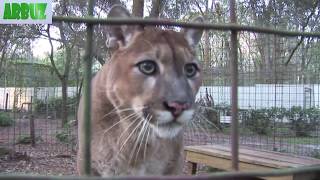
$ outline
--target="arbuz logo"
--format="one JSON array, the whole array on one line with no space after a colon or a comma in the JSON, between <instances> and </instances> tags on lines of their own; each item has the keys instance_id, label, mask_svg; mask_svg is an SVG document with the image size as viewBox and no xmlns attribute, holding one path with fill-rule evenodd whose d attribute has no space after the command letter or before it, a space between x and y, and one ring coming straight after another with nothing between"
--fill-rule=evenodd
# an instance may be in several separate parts
<instances>
[{"instance_id":1,"label":"arbuz logo","mask_svg":"<svg viewBox=\"0 0 320 180\"><path fill-rule=\"evenodd\" d=\"M0 24L51 24L52 22L52 9L51 0L41 0L37 1L33 0L11 0L11 2L6 1L6 2L3 1L0 5L0 11L1 15L0 20Z\"/></svg>"},{"instance_id":2,"label":"arbuz logo","mask_svg":"<svg viewBox=\"0 0 320 180\"><path fill-rule=\"evenodd\" d=\"M46 17L45 12L47 5L46 3L5 3L4 14L4 19L28 19L30 16L32 20L40 19L45 19Z\"/></svg>"}]
</instances>

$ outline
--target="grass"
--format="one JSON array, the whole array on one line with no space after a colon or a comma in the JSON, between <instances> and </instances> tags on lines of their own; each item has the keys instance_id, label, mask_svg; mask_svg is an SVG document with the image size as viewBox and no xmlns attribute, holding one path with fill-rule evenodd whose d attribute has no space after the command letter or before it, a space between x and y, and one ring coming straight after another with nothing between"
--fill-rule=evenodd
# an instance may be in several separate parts
<instances>
[{"instance_id":1,"label":"grass","mask_svg":"<svg viewBox=\"0 0 320 180\"><path fill-rule=\"evenodd\" d=\"M290 137L281 137L281 135L277 135L276 137L276 141L280 141L280 140L285 143L292 144L311 145L316 145L320 144L320 138L318 137L299 137L291 136L289 132L288 133L289 129L287 128L278 128L276 132L278 134L280 130L281 132L280 134L290 135ZM243 135L250 135L263 138L273 138L272 133L271 131L270 135L259 135L253 132L252 132L247 128L239 127L239 132L240 136ZM222 131L224 134L229 135L231 132L231 127L224 127Z\"/></svg>"},{"instance_id":2,"label":"grass","mask_svg":"<svg viewBox=\"0 0 320 180\"><path fill-rule=\"evenodd\" d=\"M280 139L283 139L281 140L289 144L298 144L309 145L316 144L314 145L320 144L320 140L319 137L284 137Z\"/></svg>"},{"instance_id":3,"label":"grass","mask_svg":"<svg viewBox=\"0 0 320 180\"><path fill-rule=\"evenodd\" d=\"M251 131L247 128L239 127L239 134L242 135L247 135L251 134L249 135L255 134L255 133ZM231 134L231 125L226 127L223 127L222 131L223 133L224 134L228 135Z\"/></svg>"},{"instance_id":4,"label":"grass","mask_svg":"<svg viewBox=\"0 0 320 180\"><path fill-rule=\"evenodd\" d=\"M199 168L200 173L201 171L204 172L209 173L224 172L224 170L219 169L212 167L209 166L206 166L202 167L200 170Z\"/></svg>"},{"instance_id":5,"label":"grass","mask_svg":"<svg viewBox=\"0 0 320 180\"><path fill-rule=\"evenodd\" d=\"M0 112L0 126L3 126L4 127L13 125L14 121L9 115L9 114L4 112Z\"/></svg>"}]
</instances>

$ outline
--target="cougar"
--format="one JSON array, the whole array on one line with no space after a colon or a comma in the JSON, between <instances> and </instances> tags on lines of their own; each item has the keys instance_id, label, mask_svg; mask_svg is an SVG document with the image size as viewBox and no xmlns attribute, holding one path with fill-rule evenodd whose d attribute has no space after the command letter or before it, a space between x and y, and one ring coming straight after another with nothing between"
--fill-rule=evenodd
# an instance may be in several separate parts
<instances>
[{"instance_id":1,"label":"cougar","mask_svg":"<svg viewBox=\"0 0 320 180\"><path fill-rule=\"evenodd\" d=\"M195 108L195 96L201 84L202 79L201 70L195 52L195 48L202 35L202 30L185 28L178 32L171 30L166 30L156 27L132 25L120 25L118 26L110 26L109 35L107 46L114 49L111 58L93 78L91 86L91 126L92 130L91 143L91 149L92 171L94 175L103 176L120 176L133 175L137 176L148 175L174 175L182 173L184 160L183 151L183 131L187 124L192 120ZM85 173L81 170L83 142L83 102L81 98L78 113L78 120L79 148L77 162L79 175ZM107 17L131 17L130 13L121 6L114 6ZM203 17L197 17L192 21L203 22Z\"/></svg>"}]
</instances>

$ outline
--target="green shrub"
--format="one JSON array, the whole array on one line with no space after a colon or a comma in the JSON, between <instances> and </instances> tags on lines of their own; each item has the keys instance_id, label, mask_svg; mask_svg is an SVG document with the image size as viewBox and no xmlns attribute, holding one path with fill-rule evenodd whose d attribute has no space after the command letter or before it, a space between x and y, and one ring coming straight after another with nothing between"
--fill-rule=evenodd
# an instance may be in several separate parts
<instances>
[{"instance_id":1,"label":"green shrub","mask_svg":"<svg viewBox=\"0 0 320 180\"><path fill-rule=\"evenodd\" d=\"M75 139L75 137L71 134L70 130L72 122L68 122L70 123L65 124L64 128L60 131L56 132L56 137L60 142L67 143L74 143Z\"/></svg>"},{"instance_id":2,"label":"green shrub","mask_svg":"<svg viewBox=\"0 0 320 180\"><path fill-rule=\"evenodd\" d=\"M21 135L19 136L18 136L16 140L16 144L30 144L32 143L32 139L31 136L27 135ZM35 137L35 142L42 142L43 140L40 136L36 136L38 137Z\"/></svg>"},{"instance_id":3,"label":"green shrub","mask_svg":"<svg viewBox=\"0 0 320 180\"><path fill-rule=\"evenodd\" d=\"M267 109L260 109L256 110L248 110L248 112L242 115L242 124L251 131L256 133L260 135L266 135L270 133L271 131L271 123L272 121L270 120L269 113Z\"/></svg>"},{"instance_id":4,"label":"green shrub","mask_svg":"<svg viewBox=\"0 0 320 180\"><path fill-rule=\"evenodd\" d=\"M53 99L49 99L47 103L43 100L36 100L34 103L34 109L37 114L45 114L47 111L47 107L49 111L50 112L55 111L58 116L58 118L60 117L62 109L62 98L51 98ZM71 112L71 107L75 105L77 101L76 97L68 97L67 101L68 111L69 112Z\"/></svg>"},{"instance_id":5,"label":"green shrub","mask_svg":"<svg viewBox=\"0 0 320 180\"><path fill-rule=\"evenodd\" d=\"M30 136L22 135L20 136L18 136L17 141L16 139L17 144L29 144L33 141L32 140Z\"/></svg>"},{"instance_id":6,"label":"green shrub","mask_svg":"<svg viewBox=\"0 0 320 180\"><path fill-rule=\"evenodd\" d=\"M45 101L41 100L38 100L38 99L34 101L34 109L37 114L40 114L46 112L46 108L47 108ZM49 109L49 104L48 107Z\"/></svg>"},{"instance_id":7,"label":"green shrub","mask_svg":"<svg viewBox=\"0 0 320 180\"><path fill-rule=\"evenodd\" d=\"M69 141L70 137L69 139L69 133L67 131L63 130L61 132L57 132L56 137L60 142L67 143L71 141Z\"/></svg>"},{"instance_id":8,"label":"green shrub","mask_svg":"<svg viewBox=\"0 0 320 180\"><path fill-rule=\"evenodd\" d=\"M314 149L311 153L311 157L315 158L320 159L320 150L318 149Z\"/></svg>"},{"instance_id":9,"label":"green shrub","mask_svg":"<svg viewBox=\"0 0 320 180\"><path fill-rule=\"evenodd\" d=\"M219 112L223 113L222 114L222 115L227 116L231 116L231 105L225 103L221 103L216 105L213 107L213 108Z\"/></svg>"},{"instance_id":10,"label":"green shrub","mask_svg":"<svg viewBox=\"0 0 320 180\"><path fill-rule=\"evenodd\" d=\"M8 155L12 150L5 147L0 147L0 157L6 155Z\"/></svg>"},{"instance_id":11,"label":"green shrub","mask_svg":"<svg viewBox=\"0 0 320 180\"><path fill-rule=\"evenodd\" d=\"M287 113L287 117L289 118L290 122L291 129L295 132L296 136L310 136L310 132L313 131L317 130L316 129L320 124L320 110L316 108L303 109L302 107L298 106L293 106Z\"/></svg>"},{"instance_id":12,"label":"green shrub","mask_svg":"<svg viewBox=\"0 0 320 180\"><path fill-rule=\"evenodd\" d=\"M1 112L0 113L0 126L9 126L13 125L14 121L7 113Z\"/></svg>"},{"instance_id":13,"label":"green shrub","mask_svg":"<svg viewBox=\"0 0 320 180\"><path fill-rule=\"evenodd\" d=\"M310 136L311 131L315 131L320 124L320 110L317 108L313 108L305 109L299 106L294 106L289 109L279 108L262 109L252 110L243 110L239 113L242 121L242 125L247 128L251 131L261 135L268 135L274 127L278 132L283 130L288 131L288 128L284 129L285 128L277 128L279 124L279 119L281 123L282 118L288 118L289 122L289 129L297 136L301 137L306 136Z\"/></svg>"}]
</instances>

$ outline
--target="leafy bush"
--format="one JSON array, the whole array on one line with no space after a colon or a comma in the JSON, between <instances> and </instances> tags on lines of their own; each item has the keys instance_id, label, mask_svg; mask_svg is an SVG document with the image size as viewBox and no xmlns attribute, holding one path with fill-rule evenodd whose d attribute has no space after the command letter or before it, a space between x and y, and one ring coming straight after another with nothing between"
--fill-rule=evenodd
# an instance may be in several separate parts
<instances>
[{"instance_id":1,"label":"leafy bush","mask_svg":"<svg viewBox=\"0 0 320 180\"><path fill-rule=\"evenodd\" d=\"M55 111L59 117L61 114L62 108L61 103L62 105L62 98L51 98L53 99L49 99L47 103L43 100L36 100L34 105L35 109L34 109L37 114L45 114L47 109L47 107L50 112ZM71 108L77 101L76 97L68 97L67 101L68 111L71 112Z\"/></svg>"},{"instance_id":2,"label":"leafy bush","mask_svg":"<svg viewBox=\"0 0 320 180\"><path fill-rule=\"evenodd\" d=\"M0 157L6 155L8 155L12 150L5 147L0 147Z\"/></svg>"},{"instance_id":3,"label":"leafy bush","mask_svg":"<svg viewBox=\"0 0 320 180\"><path fill-rule=\"evenodd\" d=\"M56 133L56 137L60 142L67 143L76 143L74 142L76 138L71 134L70 130L72 122L68 122L70 123L66 123L64 127L61 131L57 131Z\"/></svg>"},{"instance_id":4,"label":"leafy bush","mask_svg":"<svg viewBox=\"0 0 320 180\"><path fill-rule=\"evenodd\" d=\"M271 123L272 121L270 119L268 109L260 109L256 110L248 110L247 113L243 114L242 118L242 122L244 126L251 130L251 131L261 135L266 135L270 133L272 126L271 128Z\"/></svg>"},{"instance_id":5,"label":"leafy bush","mask_svg":"<svg viewBox=\"0 0 320 180\"><path fill-rule=\"evenodd\" d=\"M216 109L212 108L214 107L214 102L212 97L207 91L205 97L201 97L195 102L199 105L196 111L194 118L194 122L196 122L199 127L201 128L220 129L221 131L221 127L219 117L219 113Z\"/></svg>"},{"instance_id":6,"label":"leafy bush","mask_svg":"<svg viewBox=\"0 0 320 180\"><path fill-rule=\"evenodd\" d=\"M279 125L277 122L279 122L286 117L289 121L290 130L297 136L310 136L311 132L316 130L316 129L320 124L320 109L316 108L303 109L302 107L298 106L294 106L290 109L280 108L262 109L252 110L246 110L240 111L240 114L242 121L243 126L249 128L251 131L261 135L268 135L271 131L271 130ZM281 128L277 128L277 131L281 130Z\"/></svg>"},{"instance_id":7,"label":"leafy bush","mask_svg":"<svg viewBox=\"0 0 320 180\"><path fill-rule=\"evenodd\" d=\"M320 110L316 108L304 109L302 107L298 106L293 106L286 114L289 120L290 120L290 124L293 131L295 132L296 136L309 136L311 131L315 131L316 129L320 124Z\"/></svg>"},{"instance_id":8,"label":"leafy bush","mask_svg":"<svg viewBox=\"0 0 320 180\"><path fill-rule=\"evenodd\" d=\"M18 136L16 140L16 144L31 144L32 142L32 138L28 135L22 135ZM44 140L39 136L36 136L38 137L35 137L35 142L40 142Z\"/></svg>"},{"instance_id":9,"label":"leafy bush","mask_svg":"<svg viewBox=\"0 0 320 180\"><path fill-rule=\"evenodd\" d=\"M69 137L69 133L67 131L63 130L61 132L57 132L56 137L59 141L64 143L68 143L70 138Z\"/></svg>"},{"instance_id":10,"label":"leafy bush","mask_svg":"<svg viewBox=\"0 0 320 180\"><path fill-rule=\"evenodd\" d=\"M311 157L315 158L320 159L320 150L318 149L314 149L311 153Z\"/></svg>"},{"instance_id":11,"label":"leafy bush","mask_svg":"<svg viewBox=\"0 0 320 180\"><path fill-rule=\"evenodd\" d=\"M9 126L13 125L14 121L7 113L1 112L0 113L0 126Z\"/></svg>"},{"instance_id":12,"label":"leafy bush","mask_svg":"<svg viewBox=\"0 0 320 180\"><path fill-rule=\"evenodd\" d=\"M222 112L223 115L227 116L231 116L231 105L225 103L221 103L216 105L215 104L214 109L215 109L220 112Z\"/></svg>"},{"instance_id":13,"label":"leafy bush","mask_svg":"<svg viewBox=\"0 0 320 180\"><path fill-rule=\"evenodd\" d=\"M17 144L29 144L33 141L32 140L30 136L21 135L23 136L18 136L17 141L16 139Z\"/></svg>"}]
</instances>

